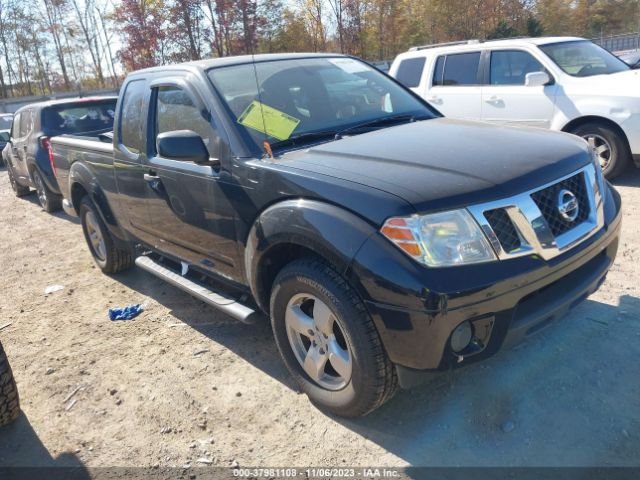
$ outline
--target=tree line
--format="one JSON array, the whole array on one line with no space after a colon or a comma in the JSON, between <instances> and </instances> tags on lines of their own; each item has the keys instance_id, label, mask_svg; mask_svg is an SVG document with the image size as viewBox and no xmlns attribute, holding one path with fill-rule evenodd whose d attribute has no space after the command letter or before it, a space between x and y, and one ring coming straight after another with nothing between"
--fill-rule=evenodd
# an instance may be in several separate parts
<instances>
[{"instance_id":1,"label":"tree line","mask_svg":"<svg viewBox=\"0 0 640 480\"><path fill-rule=\"evenodd\" d=\"M108 0L0 0L0 94L3 98L97 88L117 87L128 70L191 60L240 54L305 51L329 51L351 54L370 60L390 59L411 46L472 38L486 39L516 36L575 35L590 38L621 33L636 32L640 29L640 0Z\"/></svg>"}]
</instances>

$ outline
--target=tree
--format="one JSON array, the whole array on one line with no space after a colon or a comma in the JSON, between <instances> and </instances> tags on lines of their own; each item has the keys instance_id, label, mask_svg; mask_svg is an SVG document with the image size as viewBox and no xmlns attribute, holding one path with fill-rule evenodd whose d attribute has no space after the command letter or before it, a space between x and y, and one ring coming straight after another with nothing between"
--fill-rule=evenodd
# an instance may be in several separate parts
<instances>
[{"instance_id":1,"label":"tree","mask_svg":"<svg viewBox=\"0 0 640 480\"><path fill-rule=\"evenodd\" d=\"M487 37L488 39L492 39L509 38L516 37L518 34L517 30L510 26L505 20L501 20L496 27Z\"/></svg>"},{"instance_id":2,"label":"tree","mask_svg":"<svg viewBox=\"0 0 640 480\"><path fill-rule=\"evenodd\" d=\"M526 26L527 32L528 37L539 37L543 35L544 31L542 24L539 20L532 16L527 18Z\"/></svg>"},{"instance_id":3,"label":"tree","mask_svg":"<svg viewBox=\"0 0 640 480\"><path fill-rule=\"evenodd\" d=\"M165 19L169 16L165 3L161 0L122 0L115 16L116 20L120 25L123 39L123 47L119 53L121 60L127 69L133 70L158 65L164 63L165 57L164 43L165 39Z\"/></svg>"}]
</instances>

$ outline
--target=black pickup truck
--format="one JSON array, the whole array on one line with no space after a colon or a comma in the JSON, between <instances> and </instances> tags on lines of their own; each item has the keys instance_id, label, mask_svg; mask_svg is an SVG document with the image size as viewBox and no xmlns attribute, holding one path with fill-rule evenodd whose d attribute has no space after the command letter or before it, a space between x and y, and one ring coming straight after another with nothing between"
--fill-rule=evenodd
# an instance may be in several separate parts
<instances>
[{"instance_id":1,"label":"black pickup truck","mask_svg":"<svg viewBox=\"0 0 640 480\"><path fill-rule=\"evenodd\" d=\"M91 253L103 272L115 273L135 264L248 324L262 311L270 315L276 343L288 369L310 399L321 408L346 416L364 415L383 404L398 388L413 385L428 373L476 362L550 324L598 288L616 256L620 227L620 196L603 178L590 147L582 139L562 133L492 126L448 119L390 78L358 59L335 55L286 54L215 59L134 72L125 80L117 106L113 137L88 138L63 136L51 139L65 211L79 215Z\"/></svg>"}]
</instances>

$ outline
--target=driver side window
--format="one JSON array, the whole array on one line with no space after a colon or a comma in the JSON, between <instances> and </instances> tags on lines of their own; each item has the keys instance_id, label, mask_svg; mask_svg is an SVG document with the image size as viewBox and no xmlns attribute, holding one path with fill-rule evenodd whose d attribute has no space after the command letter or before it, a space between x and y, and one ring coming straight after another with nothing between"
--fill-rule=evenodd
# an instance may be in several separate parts
<instances>
[{"instance_id":1,"label":"driver side window","mask_svg":"<svg viewBox=\"0 0 640 480\"><path fill-rule=\"evenodd\" d=\"M194 103L186 92L178 87L168 86L158 87L156 98L156 123L155 127L156 135L165 132L179 130L190 130L198 134L202 139L207 148L211 157L215 157L210 144L211 143L212 131L211 124L203 117L202 113Z\"/></svg>"},{"instance_id":2,"label":"driver side window","mask_svg":"<svg viewBox=\"0 0 640 480\"><path fill-rule=\"evenodd\" d=\"M490 68L490 85L525 85L526 74L536 72L544 72L546 71L540 62L527 52L514 50L507 51L494 51L491 53Z\"/></svg>"}]
</instances>

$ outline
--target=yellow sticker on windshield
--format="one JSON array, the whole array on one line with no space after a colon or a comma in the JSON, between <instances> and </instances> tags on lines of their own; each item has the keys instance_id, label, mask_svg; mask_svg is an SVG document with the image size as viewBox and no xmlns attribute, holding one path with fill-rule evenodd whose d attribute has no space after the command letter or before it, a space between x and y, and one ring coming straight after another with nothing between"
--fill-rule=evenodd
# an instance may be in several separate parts
<instances>
[{"instance_id":1,"label":"yellow sticker on windshield","mask_svg":"<svg viewBox=\"0 0 640 480\"><path fill-rule=\"evenodd\" d=\"M289 138L300 122L300 120L272 107L255 100L254 100L237 119L238 123L242 125L266 134L279 140L285 140Z\"/></svg>"}]
</instances>

